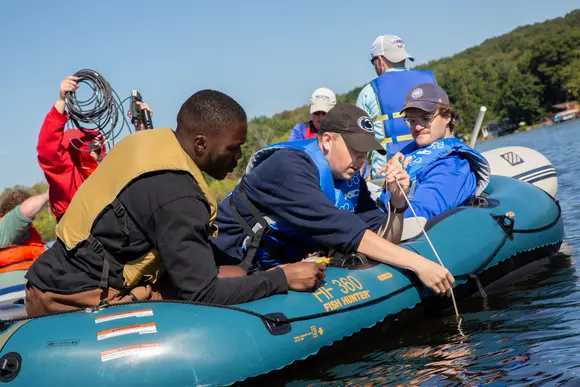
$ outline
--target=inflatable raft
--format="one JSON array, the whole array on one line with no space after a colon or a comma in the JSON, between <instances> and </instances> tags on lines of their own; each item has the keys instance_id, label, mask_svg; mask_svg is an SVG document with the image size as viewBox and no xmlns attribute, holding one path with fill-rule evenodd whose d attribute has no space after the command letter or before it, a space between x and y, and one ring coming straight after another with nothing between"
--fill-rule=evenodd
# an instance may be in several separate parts
<instances>
[{"instance_id":1,"label":"inflatable raft","mask_svg":"<svg viewBox=\"0 0 580 387\"><path fill-rule=\"evenodd\" d=\"M15 386L41 385L47 387L77 383L86 386L225 386L278 369L315 354L322 348L398 314L437 297L408 272L371 261L352 259L328 267L326 282L312 293L292 292L240 305L226 307L182 302L142 302L27 319L3 321L0 337L0 383ZM559 205L549 193L529 183L496 173L482 196L426 222L426 229L443 262L456 278L456 295L459 300L477 292L483 287L519 267L558 251L563 237L563 226ZM437 261L422 235L409 238L402 246ZM555 175L544 178L555 180Z\"/></svg>"}]
</instances>

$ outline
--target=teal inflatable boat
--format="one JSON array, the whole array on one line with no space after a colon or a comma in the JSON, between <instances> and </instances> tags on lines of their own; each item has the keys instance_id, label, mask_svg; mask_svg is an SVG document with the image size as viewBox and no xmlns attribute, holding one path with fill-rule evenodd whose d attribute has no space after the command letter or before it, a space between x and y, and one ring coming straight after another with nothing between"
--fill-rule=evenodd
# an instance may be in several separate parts
<instances>
[{"instance_id":1,"label":"teal inflatable boat","mask_svg":"<svg viewBox=\"0 0 580 387\"><path fill-rule=\"evenodd\" d=\"M225 386L278 369L315 354L321 349L382 321L437 297L409 273L386 265L354 257L333 264L328 268L325 284L311 293L292 292L240 305L227 307L183 302L142 302L26 319L11 319L3 322L0 338L0 383L12 386L35 386L52 387L76 384L86 387L121 386ZM534 185L504 176L492 176L491 182L482 196L426 222L426 229L443 262L456 278L456 293L458 300L474 294L487 285L518 268L557 251L563 238L563 226L559 205L551 196ZM437 262L423 235L404 242L403 246Z\"/></svg>"}]
</instances>

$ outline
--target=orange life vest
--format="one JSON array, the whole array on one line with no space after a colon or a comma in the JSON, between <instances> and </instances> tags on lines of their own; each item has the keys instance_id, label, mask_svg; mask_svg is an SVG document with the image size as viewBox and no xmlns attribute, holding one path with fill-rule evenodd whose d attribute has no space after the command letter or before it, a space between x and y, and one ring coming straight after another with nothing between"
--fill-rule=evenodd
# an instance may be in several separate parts
<instances>
[{"instance_id":1,"label":"orange life vest","mask_svg":"<svg viewBox=\"0 0 580 387\"><path fill-rule=\"evenodd\" d=\"M46 249L46 245L43 243L40 235L34 227L32 225L27 232L29 238L21 242L0 248L0 273L18 270L26 270L31 266L35 259L39 257Z\"/></svg>"}]
</instances>

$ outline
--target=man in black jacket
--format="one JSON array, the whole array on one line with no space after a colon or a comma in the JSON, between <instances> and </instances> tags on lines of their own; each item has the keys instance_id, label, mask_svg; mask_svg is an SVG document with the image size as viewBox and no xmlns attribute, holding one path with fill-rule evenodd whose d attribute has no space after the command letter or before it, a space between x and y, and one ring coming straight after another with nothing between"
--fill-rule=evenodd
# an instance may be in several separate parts
<instances>
[{"instance_id":1,"label":"man in black jacket","mask_svg":"<svg viewBox=\"0 0 580 387\"><path fill-rule=\"evenodd\" d=\"M218 91L204 90L191 96L183 105L178 113L176 130L164 129L134 133L117 144L90 177L83 183L57 227L57 242L35 262L27 274L27 313L32 315L97 305L101 303L174 298L223 304L241 303L293 290L304 291L314 288L324 277L324 266L307 262L292 264L248 276L220 278L208 239L219 231L213 224L217 211L217 204L202 174L204 172L217 179L222 179L236 167L247 132L247 120L245 112L235 100Z\"/></svg>"}]
</instances>

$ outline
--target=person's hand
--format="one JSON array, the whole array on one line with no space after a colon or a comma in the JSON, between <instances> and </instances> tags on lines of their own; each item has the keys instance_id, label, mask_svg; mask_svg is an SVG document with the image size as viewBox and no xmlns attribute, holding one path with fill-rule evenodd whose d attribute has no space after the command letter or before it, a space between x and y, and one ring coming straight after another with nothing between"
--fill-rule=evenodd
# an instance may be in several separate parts
<instances>
[{"instance_id":1,"label":"person's hand","mask_svg":"<svg viewBox=\"0 0 580 387\"><path fill-rule=\"evenodd\" d=\"M61 83L60 88L59 100L63 101L64 102L66 98L66 97L65 93L70 92L75 92L78 88L79 87L77 82L79 78L75 76L68 76L68 77L64 79Z\"/></svg>"},{"instance_id":2,"label":"person's hand","mask_svg":"<svg viewBox=\"0 0 580 387\"><path fill-rule=\"evenodd\" d=\"M149 113L150 117L152 117L153 113L151 108L150 108L148 104L141 102L136 102L136 103L141 110L147 110ZM142 121L137 125L135 125L136 131L140 131L145 129L145 125ZM127 113L130 119L132 118L131 114L131 110L130 109Z\"/></svg>"},{"instance_id":3,"label":"person's hand","mask_svg":"<svg viewBox=\"0 0 580 387\"><path fill-rule=\"evenodd\" d=\"M326 266L311 262L298 262L296 263L279 265L283 270L286 276L289 288L295 291L309 291L315 288L325 277Z\"/></svg>"},{"instance_id":4,"label":"person's hand","mask_svg":"<svg viewBox=\"0 0 580 387\"><path fill-rule=\"evenodd\" d=\"M408 192L410 185L410 178L405 169L408 165L412 158L410 157L405 158L399 151L388 162L388 163L379 170L379 176L386 172L385 181L387 188L391 193L391 204L397 208L403 208L406 204L405 196Z\"/></svg>"},{"instance_id":5,"label":"person's hand","mask_svg":"<svg viewBox=\"0 0 580 387\"><path fill-rule=\"evenodd\" d=\"M95 138L93 138L89 144L89 151L91 156L96 162L100 163L104 157L103 151L102 147L105 140L103 135L102 134L98 134Z\"/></svg>"},{"instance_id":6,"label":"person's hand","mask_svg":"<svg viewBox=\"0 0 580 387\"><path fill-rule=\"evenodd\" d=\"M442 295L444 294L448 296L450 295L452 287L455 281L454 278L448 270L442 266L434 262L423 257L420 258L412 269L426 286L430 288L436 293Z\"/></svg>"}]
</instances>

